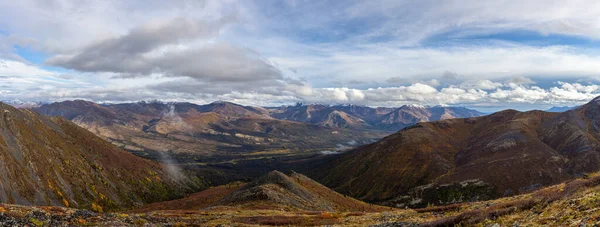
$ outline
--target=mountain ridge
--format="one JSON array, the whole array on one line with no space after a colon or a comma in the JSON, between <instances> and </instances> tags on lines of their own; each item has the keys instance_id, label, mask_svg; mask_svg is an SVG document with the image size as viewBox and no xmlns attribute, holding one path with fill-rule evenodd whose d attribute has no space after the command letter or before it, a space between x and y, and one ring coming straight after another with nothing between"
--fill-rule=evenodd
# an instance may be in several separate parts
<instances>
[{"instance_id":1,"label":"mountain ridge","mask_svg":"<svg viewBox=\"0 0 600 227\"><path fill-rule=\"evenodd\" d=\"M507 110L481 117L424 122L408 127L373 144L363 146L346 153L316 169L309 175L335 190L366 201L395 206L425 206L429 203L438 204L446 204L489 199L528 192L537 188L562 182L600 169L600 143L597 136L600 131L600 105L594 100L581 107L562 113L551 113L540 111L521 112L513 110Z\"/></svg>"}]
</instances>

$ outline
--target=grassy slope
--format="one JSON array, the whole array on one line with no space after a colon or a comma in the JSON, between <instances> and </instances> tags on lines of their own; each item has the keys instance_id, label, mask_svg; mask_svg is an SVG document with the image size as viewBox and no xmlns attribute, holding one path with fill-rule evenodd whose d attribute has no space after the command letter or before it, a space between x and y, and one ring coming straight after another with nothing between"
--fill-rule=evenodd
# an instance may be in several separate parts
<instances>
[{"instance_id":1,"label":"grassy slope","mask_svg":"<svg viewBox=\"0 0 600 227\"><path fill-rule=\"evenodd\" d=\"M170 199L180 196L192 185L187 181L178 183L157 163L137 157L116 147L91 133L62 118L47 118L28 110L18 110L0 103L0 173L0 197L2 201L19 204L54 205L100 210L113 210L133 207L144 203Z\"/></svg>"}]
</instances>

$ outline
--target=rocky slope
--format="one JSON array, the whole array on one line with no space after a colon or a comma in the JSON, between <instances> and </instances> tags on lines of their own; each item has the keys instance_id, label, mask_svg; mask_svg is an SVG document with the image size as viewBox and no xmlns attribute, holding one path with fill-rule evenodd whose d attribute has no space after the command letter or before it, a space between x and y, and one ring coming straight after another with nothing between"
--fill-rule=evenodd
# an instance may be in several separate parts
<instances>
[{"instance_id":1,"label":"rocky slope","mask_svg":"<svg viewBox=\"0 0 600 227\"><path fill-rule=\"evenodd\" d=\"M167 171L165 167L153 162L132 155L116 147L64 118L44 117L33 111L16 109L11 106L0 103L0 202L28 205L55 205L88 209L97 211L121 209L137 206L142 204L175 198L199 187L198 182L190 179L179 173ZM105 113L92 111L100 115Z\"/></svg>"},{"instance_id":2,"label":"rocky slope","mask_svg":"<svg viewBox=\"0 0 600 227\"><path fill-rule=\"evenodd\" d=\"M387 137L376 143L364 146L344 154L314 171L311 176L340 192L368 201L397 206L425 206L430 203L437 204L445 204L494 198L527 192L546 185L555 184L588 173L600 170L600 98L598 98L579 108L559 114L539 111L521 112L509 110L482 117L463 119L452 119L418 124Z\"/></svg>"}]
</instances>

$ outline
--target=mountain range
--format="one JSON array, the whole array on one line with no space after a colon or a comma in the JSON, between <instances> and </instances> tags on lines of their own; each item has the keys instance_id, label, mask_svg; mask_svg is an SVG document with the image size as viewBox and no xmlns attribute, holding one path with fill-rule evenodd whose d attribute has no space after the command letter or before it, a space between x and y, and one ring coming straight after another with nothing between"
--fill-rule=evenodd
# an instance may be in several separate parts
<instances>
[{"instance_id":1,"label":"mountain range","mask_svg":"<svg viewBox=\"0 0 600 227\"><path fill-rule=\"evenodd\" d=\"M217 102L205 105L199 105L188 103L175 103L145 102L103 105L80 100L41 105L32 109L44 115L64 117L117 145L128 150L141 152L145 151L204 154L211 155L239 151L251 151L277 149L298 150L333 150L338 148L341 143L364 144L372 142L398 129L423 121L478 116L482 113L464 108L452 107L429 107L403 106L399 108L374 108L359 106L343 106L301 105L272 108L244 106L227 102Z\"/></svg>"},{"instance_id":2,"label":"mountain range","mask_svg":"<svg viewBox=\"0 0 600 227\"><path fill-rule=\"evenodd\" d=\"M545 110L547 112L563 112L571 110L576 108L579 106L554 106L549 109Z\"/></svg>"},{"instance_id":3,"label":"mountain range","mask_svg":"<svg viewBox=\"0 0 600 227\"><path fill-rule=\"evenodd\" d=\"M327 106L318 104L306 105L300 104L293 106L270 108L271 116L280 119L290 120L321 125L330 127L345 128L361 128L376 129L390 131L396 131L402 128L413 125L419 122L440 120L445 119L474 117L484 115L480 112L462 107L427 106L405 105L398 108L389 108L383 107L373 108L364 106L350 105Z\"/></svg>"},{"instance_id":4,"label":"mountain range","mask_svg":"<svg viewBox=\"0 0 600 227\"><path fill-rule=\"evenodd\" d=\"M552 113L540 111L519 112L514 110L507 110L481 117L443 120L432 122L422 122L406 128L379 141L345 153L314 170L310 176L341 193L366 201L400 207L421 207L430 204L448 204L496 198L524 193L549 185L555 184L600 170L600 97L580 107L563 113Z\"/></svg>"}]
</instances>

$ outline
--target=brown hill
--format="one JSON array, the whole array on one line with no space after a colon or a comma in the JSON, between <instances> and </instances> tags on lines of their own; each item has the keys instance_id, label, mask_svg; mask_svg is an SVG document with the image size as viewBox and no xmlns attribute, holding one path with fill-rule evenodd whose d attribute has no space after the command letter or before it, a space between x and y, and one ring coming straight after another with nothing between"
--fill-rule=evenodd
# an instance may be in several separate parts
<instances>
[{"instance_id":1,"label":"brown hill","mask_svg":"<svg viewBox=\"0 0 600 227\"><path fill-rule=\"evenodd\" d=\"M539 111L521 112L509 110L482 117L463 119L452 119L418 124L387 137L376 143L364 146L349 152L315 170L312 176L338 191L365 200L388 205L403 206L424 206L429 203L444 204L493 198L527 192L546 185L555 184L588 173L600 170L600 121L600 107L599 98L579 108L559 114Z\"/></svg>"},{"instance_id":2,"label":"brown hill","mask_svg":"<svg viewBox=\"0 0 600 227\"><path fill-rule=\"evenodd\" d=\"M30 110L19 110L0 102L0 201L26 205L55 205L100 210L112 210L132 207L146 203L176 198L195 187L192 182L178 173L170 173L158 164L132 155L118 148L80 127L63 118L51 118L42 116ZM96 114L104 112L92 111Z\"/></svg>"},{"instance_id":3,"label":"brown hill","mask_svg":"<svg viewBox=\"0 0 600 227\"><path fill-rule=\"evenodd\" d=\"M319 211L374 211L389 210L389 208L385 208L365 203L345 196L335 192L328 188L305 176L297 173L286 175L277 171L273 171L248 184L226 196L213 205L215 207L224 206L245 209L261 209Z\"/></svg>"},{"instance_id":4,"label":"brown hill","mask_svg":"<svg viewBox=\"0 0 600 227\"><path fill-rule=\"evenodd\" d=\"M222 186L211 188L204 191L193 194L188 197L182 199L151 204L132 211L134 213L155 211L162 210L197 210L201 209L216 210L228 210L232 209L241 210L272 210L303 211L318 212L316 211L348 212L357 211L370 212L390 210L390 208L382 207L365 203L348 197L335 192L328 188L305 176L297 173L286 175L278 171L273 171L247 184L241 183L234 183Z\"/></svg>"},{"instance_id":5,"label":"brown hill","mask_svg":"<svg viewBox=\"0 0 600 227\"><path fill-rule=\"evenodd\" d=\"M198 210L206 208L214 204L222 198L239 189L245 185L245 183L238 182L234 182L229 184L213 187L200 192L194 193L184 198L173 200L148 204L130 211L128 212L133 213L143 213L155 211L174 210L184 210L182 211Z\"/></svg>"}]
</instances>

